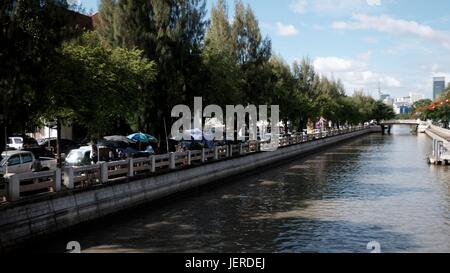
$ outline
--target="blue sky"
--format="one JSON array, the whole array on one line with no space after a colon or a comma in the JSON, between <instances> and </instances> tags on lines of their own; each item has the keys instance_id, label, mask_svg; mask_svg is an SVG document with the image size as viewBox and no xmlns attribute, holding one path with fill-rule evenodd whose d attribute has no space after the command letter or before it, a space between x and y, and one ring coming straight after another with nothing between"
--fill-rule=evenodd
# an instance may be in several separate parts
<instances>
[{"instance_id":1,"label":"blue sky","mask_svg":"<svg viewBox=\"0 0 450 273\"><path fill-rule=\"evenodd\" d=\"M259 20L262 32L272 39L274 53L281 55L288 64L307 56L311 59L319 73L342 80L349 94L352 94L355 89L364 89L365 92L377 97L378 82L380 82L382 91L395 97L407 95L411 92L432 97L432 76L446 76L450 82L450 1L446 0L427 1L423 0L243 0L251 6ZM96 11L99 0L80 0L87 11ZM228 0L231 17L235 0ZM215 0L207 0L208 10L214 4Z\"/></svg>"}]
</instances>

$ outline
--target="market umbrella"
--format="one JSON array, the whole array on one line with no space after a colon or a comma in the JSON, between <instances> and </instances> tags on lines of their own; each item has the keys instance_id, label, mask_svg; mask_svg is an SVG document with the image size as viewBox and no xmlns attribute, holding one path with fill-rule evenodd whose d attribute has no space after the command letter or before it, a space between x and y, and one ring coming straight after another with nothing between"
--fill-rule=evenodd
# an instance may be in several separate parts
<instances>
[{"instance_id":1,"label":"market umbrella","mask_svg":"<svg viewBox=\"0 0 450 273\"><path fill-rule=\"evenodd\" d=\"M147 136L148 140L148 142L153 143L157 143L159 142L157 138L151 135L147 134L144 134Z\"/></svg>"},{"instance_id":2,"label":"market umbrella","mask_svg":"<svg viewBox=\"0 0 450 273\"><path fill-rule=\"evenodd\" d=\"M158 142L158 140L154 137L148 134L146 134L139 132L140 133L135 133L128 136L127 138L130 140L137 142L145 143L154 142Z\"/></svg>"},{"instance_id":3,"label":"market umbrella","mask_svg":"<svg viewBox=\"0 0 450 273\"><path fill-rule=\"evenodd\" d=\"M148 134L144 134L144 133L143 133L140 132L129 135L127 138L129 139L139 143L139 149L141 149L141 143L147 143L145 144L152 143L158 143L158 140L154 137Z\"/></svg>"},{"instance_id":4,"label":"market umbrella","mask_svg":"<svg viewBox=\"0 0 450 273\"><path fill-rule=\"evenodd\" d=\"M129 144L134 142L132 141L128 138L125 136L115 135L113 136L105 136L104 139L108 141L117 142L123 142Z\"/></svg>"}]
</instances>

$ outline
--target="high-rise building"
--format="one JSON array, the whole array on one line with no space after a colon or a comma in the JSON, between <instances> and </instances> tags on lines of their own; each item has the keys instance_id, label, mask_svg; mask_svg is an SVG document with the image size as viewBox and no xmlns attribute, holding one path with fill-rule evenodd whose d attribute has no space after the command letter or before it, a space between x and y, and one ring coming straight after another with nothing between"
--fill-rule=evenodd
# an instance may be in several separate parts
<instances>
[{"instance_id":1,"label":"high-rise building","mask_svg":"<svg viewBox=\"0 0 450 273\"><path fill-rule=\"evenodd\" d=\"M434 77L433 80L433 99L437 99L442 92L444 91L445 87L445 77Z\"/></svg>"}]
</instances>

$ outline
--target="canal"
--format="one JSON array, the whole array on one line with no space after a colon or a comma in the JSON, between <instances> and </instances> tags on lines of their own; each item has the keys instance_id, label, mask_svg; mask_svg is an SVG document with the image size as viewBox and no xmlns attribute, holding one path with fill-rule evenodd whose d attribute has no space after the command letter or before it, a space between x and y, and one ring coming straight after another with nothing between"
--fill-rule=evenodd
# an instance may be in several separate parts
<instances>
[{"instance_id":1,"label":"canal","mask_svg":"<svg viewBox=\"0 0 450 273\"><path fill-rule=\"evenodd\" d=\"M378 241L383 252L450 252L450 168L445 166L429 166L426 162L426 156L431 150L431 140L425 135L411 135L408 127L395 127L391 136L369 135L277 167L269 167L249 176L212 186L160 202L155 203L84 226L73 229L57 236L35 244L29 249L33 252L64 252L68 241L79 241L84 252L280 252L284 253L339 252L367 252L367 242Z\"/></svg>"}]
</instances>

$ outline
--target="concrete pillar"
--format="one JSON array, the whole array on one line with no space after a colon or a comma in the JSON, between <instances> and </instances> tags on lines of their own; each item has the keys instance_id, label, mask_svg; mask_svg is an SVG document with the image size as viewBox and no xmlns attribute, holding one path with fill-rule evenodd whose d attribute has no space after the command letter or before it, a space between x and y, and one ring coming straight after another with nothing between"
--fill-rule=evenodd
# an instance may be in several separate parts
<instances>
[{"instance_id":1,"label":"concrete pillar","mask_svg":"<svg viewBox=\"0 0 450 273\"><path fill-rule=\"evenodd\" d=\"M214 160L218 160L219 158L219 147L217 146L215 146L214 153Z\"/></svg>"},{"instance_id":2,"label":"concrete pillar","mask_svg":"<svg viewBox=\"0 0 450 273\"><path fill-rule=\"evenodd\" d=\"M108 163L106 162L102 162L100 165L100 181L102 184L107 183L109 178L108 175Z\"/></svg>"},{"instance_id":3,"label":"concrete pillar","mask_svg":"<svg viewBox=\"0 0 450 273\"><path fill-rule=\"evenodd\" d=\"M55 170L54 191L57 192L61 191L62 172L60 168L58 168Z\"/></svg>"},{"instance_id":4,"label":"concrete pillar","mask_svg":"<svg viewBox=\"0 0 450 273\"><path fill-rule=\"evenodd\" d=\"M156 159L155 155L152 155L150 158L150 171L153 173L157 172L156 171Z\"/></svg>"},{"instance_id":5,"label":"concrete pillar","mask_svg":"<svg viewBox=\"0 0 450 273\"><path fill-rule=\"evenodd\" d=\"M205 148L202 148L201 158L201 162L203 163L206 162L206 155Z\"/></svg>"},{"instance_id":6,"label":"concrete pillar","mask_svg":"<svg viewBox=\"0 0 450 273\"><path fill-rule=\"evenodd\" d=\"M190 166L192 165L192 152L189 150L187 153L187 165Z\"/></svg>"},{"instance_id":7,"label":"concrete pillar","mask_svg":"<svg viewBox=\"0 0 450 273\"><path fill-rule=\"evenodd\" d=\"M134 177L134 159L132 158L129 159L128 168L128 177Z\"/></svg>"},{"instance_id":8,"label":"concrete pillar","mask_svg":"<svg viewBox=\"0 0 450 273\"><path fill-rule=\"evenodd\" d=\"M176 169L176 153L172 152L169 155L169 168L172 170Z\"/></svg>"},{"instance_id":9,"label":"concrete pillar","mask_svg":"<svg viewBox=\"0 0 450 273\"><path fill-rule=\"evenodd\" d=\"M16 201L20 199L20 182L19 175L12 175L8 177L7 176L8 185L7 200L10 201Z\"/></svg>"},{"instance_id":10,"label":"concrete pillar","mask_svg":"<svg viewBox=\"0 0 450 273\"><path fill-rule=\"evenodd\" d=\"M243 155L244 153L243 147L243 143L240 143L239 150L239 155Z\"/></svg>"},{"instance_id":11,"label":"concrete pillar","mask_svg":"<svg viewBox=\"0 0 450 273\"><path fill-rule=\"evenodd\" d=\"M74 187L74 171L73 167L69 167L64 169L64 185L69 189L73 189Z\"/></svg>"}]
</instances>

